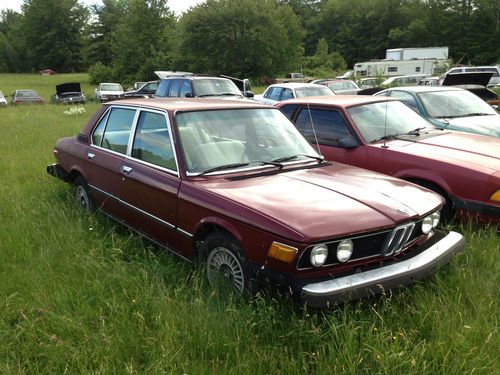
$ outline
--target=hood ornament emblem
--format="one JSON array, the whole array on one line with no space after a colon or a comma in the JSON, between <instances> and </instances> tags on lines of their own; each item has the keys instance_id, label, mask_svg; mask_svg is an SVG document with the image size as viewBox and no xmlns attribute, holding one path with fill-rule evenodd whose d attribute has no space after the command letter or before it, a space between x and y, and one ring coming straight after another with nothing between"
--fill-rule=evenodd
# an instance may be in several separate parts
<instances>
[{"instance_id":1,"label":"hood ornament emblem","mask_svg":"<svg viewBox=\"0 0 500 375\"><path fill-rule=\"evenodd\" d=\"M399 213L405 215L409 215L409 210L404 207L396 207L394 210Z\"/></svg>"}]
</instances>

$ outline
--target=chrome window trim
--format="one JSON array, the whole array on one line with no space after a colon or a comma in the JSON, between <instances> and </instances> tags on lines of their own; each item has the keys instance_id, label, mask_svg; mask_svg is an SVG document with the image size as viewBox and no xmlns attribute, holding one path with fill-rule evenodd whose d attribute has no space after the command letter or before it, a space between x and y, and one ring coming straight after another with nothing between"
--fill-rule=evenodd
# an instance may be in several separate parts
<instances>
[{"instance_id":1,"label":"chrome window trim","mask_svg":"<svg viewBox=\"0 0 500 375\"><path fill-rule=\"evenodd\" d=\"M90 146L110 153L114 155L121 156L128 160L132 160L139 163L168 173L180 179L179 163L178 162L176 149L173 141L171 125L167 111L145 107L121 105L111 105L95 123L91 133L90 134ZM132 148L139 117L142 111L147 112L156 113L164 116L166 120L167 128L177 170L166 168L131 156ZM113 108L118 108L134 110L136 111L130 132L128 141L126 154L121 153L98 145L93 143L93 135L97 127L97 126L104 117L109 115ZM103 134L104 136L108 124L106 121L106 126L104 127Z\"/></svg>"}]
</instances>

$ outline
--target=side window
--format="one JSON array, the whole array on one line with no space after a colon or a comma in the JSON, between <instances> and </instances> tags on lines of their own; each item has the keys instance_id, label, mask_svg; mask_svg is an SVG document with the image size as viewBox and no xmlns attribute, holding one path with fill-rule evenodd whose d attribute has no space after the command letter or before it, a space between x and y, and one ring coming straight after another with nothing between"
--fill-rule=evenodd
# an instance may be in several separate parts
<instances>
[{"instance_id":1,"label":"side window","mask_svg":"<svg viewBox=\"0 0 500 375\"><path fill-rule=\"evenodd\" d=\"M290 120L294 112L297 107L297 105L295 104L289 104L291 105L286 105L280 108L281 112L283 112Z\"/></svg>"},{"instance_id":2,"label":"side window","mask_svg":"<svg viewBox=\"0 0 500 375\"><path fill-rule=\"evenodd\" d=\"M103 136L109 113L111 113L108 111L101 119L99 123L95 129L92 135L92 142L94 145L101 146L101 143Z\"/></svg>"},{"instance_id":3,"label":"side window","mask_svg":"<svg viewBox=\"0 0 500 375\"><path fill-rule=\"evenodd\" d=\"M156 113L143 111L139 117L132 149L132 157L172 170L176 171L177 169L166 119L164 115Z\"/></svg>"},{"instance_id":4,"label":"side window","mask_svg":"<svg viewBox=\"0 0 500 375\"><path fill-rule=\"evenodd\" d=\"M281 96L281 100L283 100L292 99L294 97L291 89L285 89L287 88L283 89Z\"/></svg>"},{"instance_id":5,"label":"side window","mask_svg":"<svg viewBox=\"0 0 500 375\"><path fill-rule=\"evenodd\" d=\"M415 98L410 94L406 92L396 90L391 92L391 97L398 99L407 105L412 109L417 112L418 112L418 107Z\"/></svg>"},{"instance_id":6,"label":"side window","mask_svg":"<svg viewBox=\"0 0 500 375\"><path fill-rule=\"evenodd\" d=\"M168 96L171 97L179 97L179 93L181 86L182 80L178 79L176 79L172 82Z\"/></svg>"},{"instance_id":7,"label":"side window","mask_svg":"<svg viewBox=\"0 0 500 375\"><path fill-rule=\"evenodd\" d=\"M309 141L315 143L315 138L317 138L319 144L331 146L337 146L337 140L348 137L352 135L345 120L340 112L336 110L331 110L311 109L305 108L300 111L296 121L296 126Z\"/></svg>"},{"instance_id":8,"label":"side window","mask_svg":"<svg viewBox=\"0 0 500 375\"><path fill-rule=\"evenodd\" d=\"M191 98L192 96L192 92L191 85L189 80L182 80L181 90L180 93L180 97L185 98L187 93L191 94Z\"/></svg>"},{"instance_id":9,"label":"side window","mask_svg":"<svg viewBox=\"0 0 500 375\"><path fill-rule=\"evenodd\" d=\"M102 140L101 146L120 153L126 154L130 132L135 116L136 110L123 108L113 108L109 114L107 123Z\"/></svg>"},{"instance_id":10,"label":"side window","mask_svg":"<svg viewBox=\"0 0 500 375\"><path fill-rule=\"evenodd\" d=\"M168 93L170 86L172 80L167 79L161 81L156 92L155 96L160 97L166 97Z\"/></svg>"}]
</instances>

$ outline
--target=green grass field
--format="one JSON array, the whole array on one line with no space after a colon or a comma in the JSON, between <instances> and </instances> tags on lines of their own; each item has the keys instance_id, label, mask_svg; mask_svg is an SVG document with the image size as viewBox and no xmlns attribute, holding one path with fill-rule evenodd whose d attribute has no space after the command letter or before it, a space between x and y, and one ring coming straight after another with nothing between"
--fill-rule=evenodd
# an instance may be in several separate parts
<instances>
[{"instance_id":1,"label":"green grass field","mask_svg":"<svg viewBox=\"0 0 500 375\"><path fill-rule=\"evenodd\" d=\"M466 250L435 275L424 281L388 294L351 303L326 311L301 309L288 299L271 294L258 296L252 301L225 301L209 290L201 269L162 251L99 214L87 215L73 203L69 186L47 175L44 167L53 161L52 148L58 138L75 135L99 104L86 104L87 114L65 116L66 106L46 105L0 108L0 261L0 374L360 374L499 374L500 237L490 229L454 228L465 233L468 242ZM79 74L48 77L32 75L0 75L0 89L6 93L21 87L38 89L45 98L52 94L54 83L80 80L88 92L94 89L85 82L87 76Z\"/></svg>"}]
</instances>

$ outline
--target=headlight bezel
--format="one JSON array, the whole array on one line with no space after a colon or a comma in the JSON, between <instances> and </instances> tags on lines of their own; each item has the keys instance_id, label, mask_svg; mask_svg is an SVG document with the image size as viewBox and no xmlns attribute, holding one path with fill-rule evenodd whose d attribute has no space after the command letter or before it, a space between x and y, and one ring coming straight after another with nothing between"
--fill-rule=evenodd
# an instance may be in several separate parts
<instances>
[{"instance_id":1,"label":"headlight bezel","mask_svg":"<svg viewBox=\"0 0 500 375\"><path fill-rule=\"evenodd\" d=\"M328 253L329 253L327 244L322 243L316 245L311 249L310 256L309 255L311 265L316 268L322 267L326 262L328 258Z\"/></svg>"},{"instance_id":2,"label":"headlight bezel","mask_svg":"<svg viewBox=\"0 0 500 375\"><path fill-rule=\"evenodd\" d=\"M337 246L336 256L337 260L341 263L346 263L351 257L353 253L354 249L354 245L352 240L350 239L345 239L341 241L340 241L338 245ZM341 254L341 251L343 255L339 255ZM342 249L340 248L343 247Z\"/></svg>"}]
</instances>

